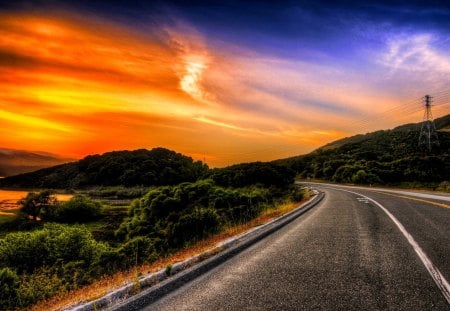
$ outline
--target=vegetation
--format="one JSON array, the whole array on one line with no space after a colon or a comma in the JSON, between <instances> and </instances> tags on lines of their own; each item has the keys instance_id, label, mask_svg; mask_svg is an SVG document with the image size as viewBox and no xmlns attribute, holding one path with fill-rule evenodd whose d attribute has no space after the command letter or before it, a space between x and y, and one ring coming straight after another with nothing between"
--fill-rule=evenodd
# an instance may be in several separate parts
<instances>
[{"instance_id":1,"label":"vegetation","mask_svg":"<svg viewBox=\"0 0 450 311\"><path fill-rule=\"evenodd\" d=\"M65 189L99 186L110 186L121 185L126 187L139 185L148 186L173 185L183 182L194 181L206 174L208 170L207 166L200 161L194 162L191 158L163 148L155 148L151 150L120 151L110 152L100 155L88 156L80 161L43 169L35 172L18 175L0 179L0 186L5 187L40 188Z\"/></svg>"},{"instance_id":2,"label":"vegetation","mask_svg":"<svg viewBox=\"0 0 450 311\"><path fill-rule=\"evenodd\" d=\"M21 207L19 218L0 224L0 309L11 309L28 306L40 300L75 289L109 274L130 269L142 263L152 263L218 233L276 212L270 208L282 202L301 200L306 194L293 186L295 175L341 182L364 184L395 184L407 182L416 185L432 184L444 191L449 191L448 177L450 173L450 132L439 132L440 145L429 152L417 148L417 125L406 125L395 129L355 136L329 144L308 155L265 163L260 162L239 164L224 168L209 170L202 162L195 162L190 158L162 148L147 150L113 152L102 155L90 156L80 161L0 180L3 186L17 186L61 188L90 187L66 202L58 202L51 191L33 192L20 201ZM94 199L100 199L104 202L114 198L130 202L128 207L113 207L109 204L104 205ZM439 129L450 126L450 116L436 120ZM170 264L167 269L170 274Z\"/></svg>"},{"instance_id":3,"label":"vegetation","mask_svg":"<svg viewBox=\"0 0 450 311\"><path fill-rule=\"evenodd\" d=\"M293 187L294 173L283 166L267 163L248 164L213 170L204 175L206 179L157 187L147 188L145 195L131 203L124 219L122 209L105 206L85 195L76 194L68 202L58 202L52 192L29 193L22 201L21 216L16 221L16 227L0 239L0 275L4 280L5 288L2 308L25 306L89 283L107 274L126 270L143 263L150 263L237 224L241 224L260 215L266 210L277 203L286 200L300 200L304 194ZM121 187L100 187L83 193L102 198L121 195L129 198L141 192L144 187L125 188ZM106 222L111 226L106 234L100 224ZM115 215L111 211L120 212Z\"/></svg>"},{"instance_id":4,"label":"vegetation","mask_svg":"<svg viewBox=\"0 0 450 311\"><path fill-rule=\"evenodd\" d=\"M103 261L110 250L106 244L95 241L90 233L83 227L54 224L45 224L43 228L35 231L10 233L0 240L0 272L1 286L5 288L1 295L8 296L5 300L1 299L0 304L4 307L26 306L39 300L44 299L58 292L75 288L88 283L95 277L107 273L108 270Z\"/></svg>"},{"instance_id":5,"label":"vegetation","mask_svg":"<svg viewBox=\"0 0 450 311\"><path fill-rule=\"evenodd\" d=\"M55 207L51 216L50 215L50 220L62 223L83 223L92 221L98 219L102 211L102 205L97 201L92 201L89 197L82 195L76 195L69 200L70 201L60 203Z\"/></svg>"},{"instance_id":6,"label":"vegetation","mask_svg":"<svg viewBox=\"0 0 450 311\"><path fill-rule=\"evenodd\" d=\"M127 241L144 236L152 240L152 243L161 247L155 251L165 251L182 246L203 238L230 224L236 224L252 218L259 214L265 205L272 203L274 199L267 189L256 186L236 189L218 186L211 180L203 180L195 183L184 183L177 186L170 186L158 188L150 191L140 200L134 201L129 211L129 216L119 228L117 235Z\"/></svg>"},{"instance_id":7,"label":"vegetation","mask_svg":"<svg viewBox=\"0 0 450 311\"><path fill-rule=\"evenodd\" d=\"M149 191L150 187L146 186L135 186L131 187L119 186L97 186L99 187L92 188L84 193L90 197L102 199L121 200L140 198L144 195Z\"/></svg>"},{"instance_id":8,"label":"vegetation","mask_svg":"<svg viewBox=\"0 0 450 311\"><path fill-rule=\"evenodd\" d=\"M18 202L21 207L20 212L21 216L26 220L31 220L35 222L39 221L51 221L63 223L80 223L92 221L98 218L101 213L102 207L98 201L94 201L84 195L76 195L66 202L59 202L56 197L50 190L39 192L31 192L24 198Z\"/></svg>"},{"instance_id":9,"label":"vegetation","mask_svg":"<svg viewBox=\"0 0 450 311\"><path fill-rule=\"evenodd\" d=\"M443 182L448 181L450 174L450 133L442 130L438 133L440 142L439 146L433 146L431 152L418 146L418 138L420 131L420 124L410 124L398 127L392 130L379 131L363 135L358 135L331 143L307 155L274 161L277 165L284 165L293 170L302 178L312 178L345 183L397 185L406 183L420 187L429 186L436 188ZM434 121L438 130L450 126L450 115ZM443 183L441 189L445 188Z\"/></svg>"},{"instance_id":10,"label":"vegetation","mask_svg":"<svg viewBox=\"0 0 450 311\"><path fill-rule=\"evenodd\" d=\"M47 190L39 193L34 192L30 192L27 196L18 202L21 206L21 213L26 217L35 221L41 220L44 217L52 213L52 210L57 203L56 197L52 195L52 191Z\"/></svg>"},{"instance_id":11,"label":"vegetation","mask_svg":"<svg viewBox=\"0 0 450 311\"><path fill-rule=\"evenodd\" d=\"M235 165L220 169L215 169L211 171L211 177L219 186L234 187L242 187L257 184L267 187L285 187L293 183L295 175L294 171L284 166L278 165L274 163L252 162L254 163L247 163Z\"/></svg>"}]
</instances>

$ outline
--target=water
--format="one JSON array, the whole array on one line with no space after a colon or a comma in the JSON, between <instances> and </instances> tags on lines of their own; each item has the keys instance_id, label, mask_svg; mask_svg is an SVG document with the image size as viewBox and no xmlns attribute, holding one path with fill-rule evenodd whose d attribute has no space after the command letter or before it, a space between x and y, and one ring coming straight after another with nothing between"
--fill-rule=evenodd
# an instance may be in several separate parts
<instances>
[{"instance_id":1,"label":"water","mask_svg":"<svg viewBox=\"0 0 450 311\"><path fill-rule=\"evenodd\" d=\"M0 211L5 211L13 209L17 209L19 206L18 207L17 201L18 201L23 198L27 195L29 191L4 190L0 190ZM70 199L73 195L67 194L57 194L57 199L60 201L66 201Z\"/></svg>"}]
</instances>

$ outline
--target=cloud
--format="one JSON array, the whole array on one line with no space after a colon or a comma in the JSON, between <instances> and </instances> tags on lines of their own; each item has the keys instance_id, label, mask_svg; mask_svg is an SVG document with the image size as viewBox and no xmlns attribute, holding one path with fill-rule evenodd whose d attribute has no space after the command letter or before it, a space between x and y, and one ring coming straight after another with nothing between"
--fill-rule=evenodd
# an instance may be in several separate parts
<instances>
[{"instance_id":1,"label":"cloud","mask_svg":"<svg viewBox=\"0 0 450 311\"><path fill-rule=\"evenodd\" d=\"M192 97L192 98L201 102L207 103L212 100L212 95L207 93L202 84L204 73L208 68L212 56L206 47L203 37L193 28L186 23L178 22L175 26L167 27L164 30L168 37L170 47L174 50L178 61L175 62L174 69L179 79L179 85L180 89Z\"/></svg>"},{"instance_id":2,"label":"cloud","mask_svg":"<svg viewBox=\"0 0 450 311\"><path fill-rule=\"evenodd\" d=\"M0 112L4 112L1 117L0 146L18 149L42 149L72 157L120 149L149 148L156 146L165 146L197 157L209 159L211 165L224 165L247 160L268 160L308 152L331 140L350 135L353 131L352 120L356 117L385 109L395 101L390 93L372 85L375 78L367 76L366 71L348 67L344 64L289 58L244 46L237 47L213 38L184 21L153 25L144 30L131 28L95 17L85 17L78 14L47 15L15 12L0 15ZM448 57L432 47L433 37L397 37L392 39L378 64L395 72L405 71L425 66L448 73ZM373 129L381 127L379 122Z\"/></svg>"},{"instance_id":3,"label":"cloud","mask_svg":"<svg viewBox=\"0 0 450 311\"><path fill-rule=\"evenodd\" d=\"M414 73L434 72L445 73L450 73L450 57L434 47L439 40L435 35L424 33L426 34L417 34L395 37L388 40L387 44L387 48L381 58L382 64L389 68L394 73L399 70Z\"/></svg>"}]
</instances>

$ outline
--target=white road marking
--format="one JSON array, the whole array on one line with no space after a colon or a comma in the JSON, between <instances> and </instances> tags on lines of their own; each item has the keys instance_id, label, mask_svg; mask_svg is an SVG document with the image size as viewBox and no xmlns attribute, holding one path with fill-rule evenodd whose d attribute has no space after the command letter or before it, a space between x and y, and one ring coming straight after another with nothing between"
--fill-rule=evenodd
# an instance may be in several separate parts
<instances>
[{"instance_id":1,"label":"white road marking","mask_svg":"<svg viewBox=\"0 0 450 311\"><path fill-rule=\"evenodd\" d=\"M370 203L369 202L369 200L367 200L367 198L358 197L357 200L357 201L362 202L366 204Z\"/></svg>"},{"instance_id":2,"label":"white road marking","mask_svg":"<svg viewBox=\"0 0 450 311\"><path fill-rule=\"evenodd\" d=\"M435 194L416 192L412 191L398 190L387 189L383 188L371 187L362 187L354 186L342 185L339 187L344 187L352 189L359 189L369 191L379 191L393 193L401 194L416 197L432 199L444 201L450 201L450 197L449 195L441 194ZM320 185L331 186L331 187L336 186L336 184L324 183L319 183L309 182L308 184Z\"/></svg>"},{"instance_id":3,"label":"white road marking","mask_svg":"<svg viewBox=\"0 0 450 311\"><path fill-rule=\"evenodd\" d=\"M347 190L331 187L337 190L348 192L359 196L364 198L373 203L382 209L391 219L397 226L414 250L426 268L436 284L447 301L450 305L450 285L448 282L438 269L431 261L425 253L410 234L409 234L405 228L394 215L389 212L386 208L372 198L366 196L359 193Z\"/></svg>"}]
</instances>

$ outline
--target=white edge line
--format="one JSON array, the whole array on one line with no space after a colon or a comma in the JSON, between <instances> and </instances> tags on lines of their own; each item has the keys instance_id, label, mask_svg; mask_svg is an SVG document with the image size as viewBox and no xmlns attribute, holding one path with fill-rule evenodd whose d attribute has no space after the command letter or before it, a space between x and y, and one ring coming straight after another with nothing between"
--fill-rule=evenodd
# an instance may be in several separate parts
<instances>
[{"instance_id":1,"label":"white edge line","mask_svg":"<svg viewBox=\"0 0 450 311\"><path fill-rule=\"evenodd\" d=\"M450 304L450 286L448 282L438 269L438 268L434 266L432 262L414 239L411 234L409 234L405 228L394 215L393 215L383 206L372 198L366 196L359 193L347 190L337 188L333 187L334 189L347 192L352 193L365 198L369 200L382 209L391 219L397 226L402 233L406 238L410 245L411 245L429 273L449 304Z\"/></svg>"}]
</instances>

